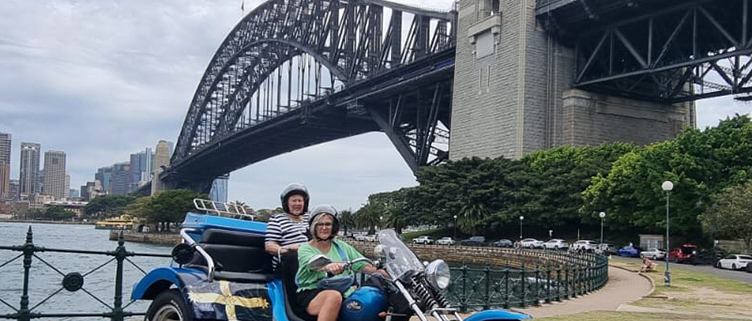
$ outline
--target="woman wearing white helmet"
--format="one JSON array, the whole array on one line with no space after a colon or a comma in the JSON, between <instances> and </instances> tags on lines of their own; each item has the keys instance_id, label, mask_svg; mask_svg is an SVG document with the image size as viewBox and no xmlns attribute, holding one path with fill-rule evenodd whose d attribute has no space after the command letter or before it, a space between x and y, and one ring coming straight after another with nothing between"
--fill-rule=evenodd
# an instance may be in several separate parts
<instances>
[{"instance_id":1,"label":"woman wearing white helmet","mask_svg":"<svg viewBox=\"0 0 752 321\"><path fill-rule=\"evenodd\" d=\"M296 275L297 293L297 300L301 307L305 307L307 313L317 317L317 321L336 321L344 295L348 296L352 289L343 293L333 289L322 289L317 286L318 281L325 278L329 275L349 274L353 272L376 273L388 278L388 274L383 270L379 270L370 264L363 262L352 264L352 271L344 269L344 264L339 262L351 261L364 256L346 242L334 239L339 229L339 222L336 209L330 205L319 205L312 209L309 229L312 239L299 247L298 254L299 269ZM313 257L322 254L326 256L333 262L320 269L313 269L307 264Z\"/></svg>"},{"instance_id":2,"label":"woman wearing white helmet","mask_svg":"<svg viewBox=\"0 0 752 321\"><path fill-rule=\"evenodd\" d=\"M284 213L277 214L271 217L268 221L265 242L265 251L273 256L272 262L275 269L279 262L279 256L291 252L296 252L300 244L308 241L307 230L309 195L308 191L304 185L296 183L292 183L287 186L280 195L281 202Z\"/></svg>"}]
</instances>

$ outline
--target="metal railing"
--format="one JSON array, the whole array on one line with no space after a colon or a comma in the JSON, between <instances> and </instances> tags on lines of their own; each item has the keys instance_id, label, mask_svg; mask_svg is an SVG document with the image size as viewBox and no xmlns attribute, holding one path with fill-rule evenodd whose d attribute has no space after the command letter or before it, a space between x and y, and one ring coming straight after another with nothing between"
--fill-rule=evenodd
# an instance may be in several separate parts
<instances>
[{"instance_id":1,"label":"metal railing","mask_svg":"<svg viewBox=\"0 0 752 321\"><path fill-rule=\"evenodd\" d=\"M14 319L20 321L28 321L32 319L47 318L88 317L109 318L114 321L122 321L126 317L144 315L144 312L129 312L124 310L136 301L132 301L123 306L123 269L126 261L145 275L145 271L132 261L129 257L141 256L148 257L172 257L166 254L151 254L128 252L125 247L122 232L118 240L118 245L114 251L93 251L49 248L37 246L33 242L32 228L29 226L24 244L19 246L6 246L0 245L0 250L18 251L22 253L1 264L0 269L13 262L22 258L23 262L23 286L21 291L20 304L16 307L0 298L0 304L7 306L15 312L0 315L0 319ZM109 312L52 313L40 313L36 311L53 297L59 294L64 290L71 292L83 291L93 300L108 308ZM84 273L75 272L65 273L37 254L42 252L72 253L107 256L112 258ZM29 282L32 270L32 264L38 262L50 268L62 277L61 287L45 298L40 301L30 308ZM114 297L111 305L88 290L84 287L84 278L94 272L108 265L114 261L116 265L114 291Z\"/></svg>"},{"instance_id":2,"label":"metal railing","mask_svg":"<svg viewBox=\"0 0 752 321\"><path fill-rule=\"evenodd\" d=\"M452 268L452 281L445 293L454 306L458 306L462 312L475 309L504 308L533 306L554 301L560 301L589 293L603 287L608 279L608 258L601 255L588 255L572 254L571 262L551 262L545 265L537 264L530 266L511 267L507 266L501 267L487 265L483 267L470 267L464 264L460 267Z\"/></svg>"}]
</instances>

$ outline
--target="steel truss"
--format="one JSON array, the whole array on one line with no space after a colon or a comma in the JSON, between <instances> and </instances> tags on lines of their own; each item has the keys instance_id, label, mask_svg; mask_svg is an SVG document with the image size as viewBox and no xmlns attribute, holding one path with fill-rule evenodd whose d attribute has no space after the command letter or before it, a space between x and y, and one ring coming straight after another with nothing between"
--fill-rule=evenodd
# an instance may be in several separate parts
<instances>
[{"instance_id":1,"label":"steel truss","mask_svg":"<svg viewBox=\"0 0 752 321\"><path fill-rule=\"evenodd\" d=\"M455 41L454 28L455 14L451 12L439 12L410 7L381 0L269 0L249 13L229 34L213 57L200 82L189 107L170 165L175 167L207 148L214 148L223 141L262 124L320 101L331 100L335 94L340 97L354 86L372 82L380 75L408 67L416 61L454 48ZM427 160L422 148L438 128L420 126L414 131L399 131L405 137L416 135L412 153L422 154L418 160ZM408 28L403 28L403 22L411 21ZM306 110L301 117L311 116Z\"/></svg>"},{"instance_id":2,"label":"steel truss","mask_svg":"<svg viewBox=\"0 0 752 321\"><path fill-rule=\"evenodd\" d=\"M750 0L696 0L674 2L662 8L652 8L640 14L624 14L625 18L575 37L576 69L573 86L587 90L666 103L674 103L719 96L752 92L752 87L749 81L752 76L752 31L750 27ZM580 0L582 7L589 10L591 18L596 17L590 25L603 25L598 18L598 12L586 6L594 0ZM548 12L544 19L549 27L564 28L553 13ZM613 3L631 3L634 8L632 12L638 12L640 1L614 1Z\"/></svg>"}]
</instances>

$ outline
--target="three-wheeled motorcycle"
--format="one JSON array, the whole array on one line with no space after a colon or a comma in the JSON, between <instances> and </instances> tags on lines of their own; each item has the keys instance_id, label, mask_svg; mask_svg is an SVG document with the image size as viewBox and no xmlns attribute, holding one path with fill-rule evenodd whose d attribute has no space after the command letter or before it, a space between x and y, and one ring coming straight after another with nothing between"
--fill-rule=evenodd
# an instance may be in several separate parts
<instances>
[{"instance_id":1,"label":"three-wheeled motorcycle","mask_svg":"<svg viewBox=\"0 0 752 321\"><path fill-rule=\"evenodd\" d=\"M307 314L303 308L298 306L294 298L296 289L295 276L298 267L296 256L281 259L276 271L272 271L271 256L264 251L265 223L249 220L249 216L215 211L209 214L187 213L181 230L182 242L172 249L173 263L169 266L156 268L135 283L131 298L135 300L152 300L145 317L147 321L196 320L314 321L315 317ZM374 264L383 267L391 278L380 280L385 287L361 286L343 301L338 321L380 321L405 320L413 315L422 321L463 321L456 307L452 307L441 291L450 284L449 266L442 259L425 264L403 243L393 230L383 230L378 233L379 243L374 250L378 259ZM466 317L464 321L513 320L531 319L530 315L502 310L485 310ZM395 310L392 306L395 296L404 304L401 310ZM361 281L368 277L360 275Z\"/></svg>"}]
</instances>

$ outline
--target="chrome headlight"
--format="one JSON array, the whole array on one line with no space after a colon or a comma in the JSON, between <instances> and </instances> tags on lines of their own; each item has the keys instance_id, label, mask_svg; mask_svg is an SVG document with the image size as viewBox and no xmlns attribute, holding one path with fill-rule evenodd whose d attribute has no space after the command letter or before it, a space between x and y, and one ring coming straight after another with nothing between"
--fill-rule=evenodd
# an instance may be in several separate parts
<instances>
[{"instance_id":1,"label":"chrome headlight","mask_svg":"<svg viewBox=\"0 0 752 321\"><path fill-rule=\"evenodd\" d=\"M433 286L438 289L443 289L447 288L450 282L450 269L447 263L440 259L432 262L427 265L425 271L428 282Z\"/></svg>"}]
</instances>

